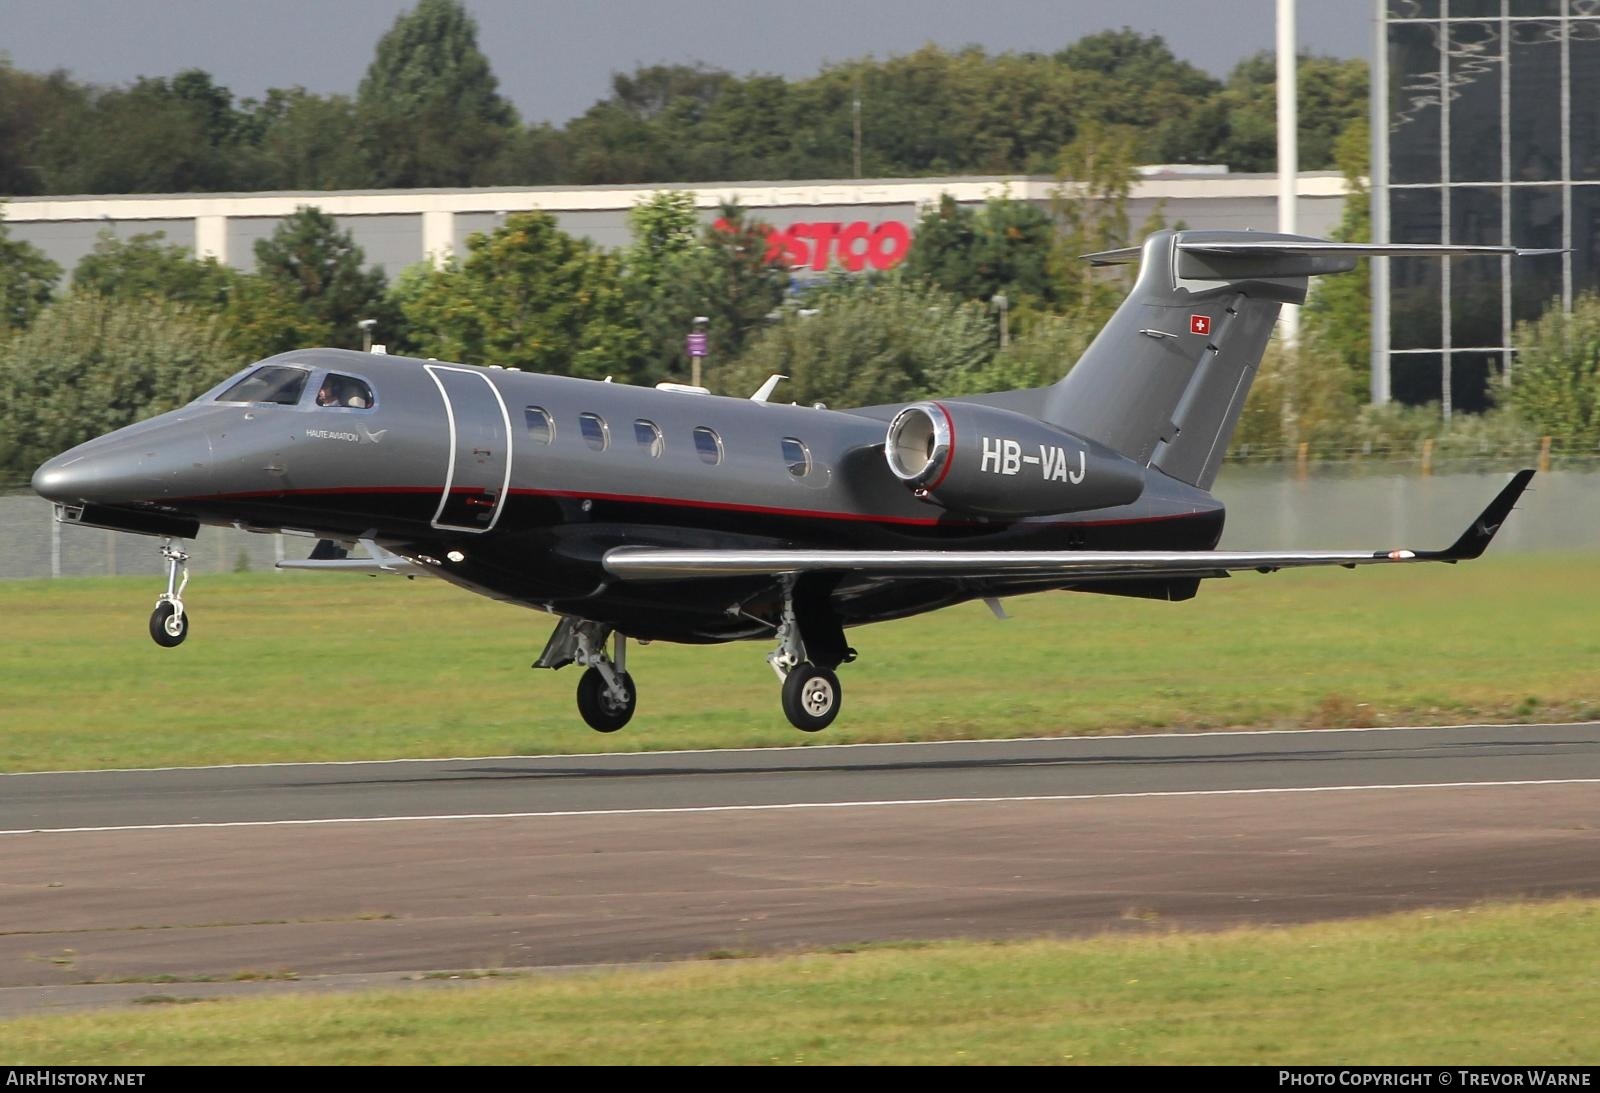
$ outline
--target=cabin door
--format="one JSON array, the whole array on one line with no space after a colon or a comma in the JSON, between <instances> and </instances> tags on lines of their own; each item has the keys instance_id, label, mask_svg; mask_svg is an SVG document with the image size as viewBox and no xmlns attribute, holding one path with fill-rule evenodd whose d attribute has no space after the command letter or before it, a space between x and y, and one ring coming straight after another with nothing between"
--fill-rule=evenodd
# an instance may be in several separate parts
<instances>
[{"instance_id":1,"label":"cabin door","mask_svg":"<svg viewBox=\"0 0 1600 1093\"><path fill-rule=\"evenodd\" d=\"M486 374L480 370L431 364L424 366L441 393L448 425L451 450L439 506L431 524L438 529L486 533L495 526L505 502L511 469L511 429L508 411L500 394Z\"/></svg>"}]
</instances>

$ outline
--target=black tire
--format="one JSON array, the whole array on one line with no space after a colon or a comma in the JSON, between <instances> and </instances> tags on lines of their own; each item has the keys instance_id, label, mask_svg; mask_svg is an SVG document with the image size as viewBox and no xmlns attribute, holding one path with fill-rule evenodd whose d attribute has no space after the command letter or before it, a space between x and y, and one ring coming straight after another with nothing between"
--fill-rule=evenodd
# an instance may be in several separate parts
<instances>
[{"instance_id":1,"label":"black tire","mask_svg":"<svg viewBox=\"0 0 1600 1093\"><path fill-rule=\"evenodd\" d=\"M619 680L627 694L626 702L619 705L612 698L605 684L604 678L597 668L590 666L579 680L577 691L577 703L580 714L588 725L598 732L609 733L623 728L631 719L636 705L637 693L630 675L626 672L620 673Z\"/></svg>"},{"instance_id":2,"label":"black tire","mask_svg":"<svg viewBox=\"0 0 1600 1093\"><path fill-rule=\"evenodd\" d=\"M187 636L189 630L190 614L186 611L179 617L174 606L171 602L162 601L158 604L150 617L149 629L152 639L160 646L170 648L181 644Z\"/></svg>"},{"instance_id":3,"label":"black tire","mask_svg":"<svg viewBox=\"0 0 1600 1093\"><path fill-rule=\"evenodd\" d=\"M832 670L804 662L789 672L782 689L782 704L785 715L796 728L806 732L816 732L828 727L838 714L842 699L842 691L838 678Z\"/></svg>"}]
</instances>

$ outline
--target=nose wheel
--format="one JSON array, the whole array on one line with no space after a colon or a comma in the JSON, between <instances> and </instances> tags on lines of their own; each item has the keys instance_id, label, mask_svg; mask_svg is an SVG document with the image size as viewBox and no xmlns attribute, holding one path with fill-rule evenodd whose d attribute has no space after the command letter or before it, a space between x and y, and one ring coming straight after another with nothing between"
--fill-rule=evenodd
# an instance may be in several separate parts
<instances>
[{"instance_id":1,"label":"nose wheel","mask_svg":"<svg viewBox=\"0 0 1600 1093\"><path fill-rule=\"evenodd\" d=\"M185 609L182 594L188 580L186 565L189 556L169 540L163 540L162 555L167 563L168 571L167 590L159 596L157 604L150 618L149 629L152 639L161 647L174 647L184 642L189 630L189 616Z\"/></svg>"}]
</instances>

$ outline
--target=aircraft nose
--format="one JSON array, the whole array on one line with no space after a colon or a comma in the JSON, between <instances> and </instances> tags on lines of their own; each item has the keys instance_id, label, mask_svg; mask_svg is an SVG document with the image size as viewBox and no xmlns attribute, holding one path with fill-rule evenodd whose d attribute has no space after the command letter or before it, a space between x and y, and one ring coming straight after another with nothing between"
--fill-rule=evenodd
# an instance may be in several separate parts
<instances>
[{"instance_id":1,"label":"aircraft nose","mask_svg":"<svg viewBox=\"0 0 1600 1093\"><path fill-rule=\"evenodd\" d=\"M39 467L32 476L31 485L34 492L51 501L63 502L83 499L80 490L92 485L90 476L84 473L83 460L69 458L70 452L49 460Z\"/></svg>"},{"instance_id":2,"label":"aircraft nose","mask_svg":"<svg viewBox=\"0 0 1600 1093\"><path fill-rule=\"evenodd\" d=\"M203 472L210 460L209 442L205 436L141 435L124 438L115 434L89 442L45 462L34 473L31 484L34 491L50 501L122 504L178 497L193 492L196 471Z\"/></svg>"}]
</instances>

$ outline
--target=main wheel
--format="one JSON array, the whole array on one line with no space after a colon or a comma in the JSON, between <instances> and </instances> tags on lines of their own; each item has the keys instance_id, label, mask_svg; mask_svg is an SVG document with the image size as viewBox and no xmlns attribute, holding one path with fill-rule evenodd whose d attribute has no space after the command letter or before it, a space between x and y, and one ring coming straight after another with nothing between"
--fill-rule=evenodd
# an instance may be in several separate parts
<instances>
[{"instance_id":1,"label":"main wheel","mask_svg":"<svg viewBox=\"0 0 1600 1093\"><path fill-rule=\"evenodd\" d=\"M179 616L172 602L162 601L157 606L150 617L149 628L151 636L156 643L164 647L175 647L184 641L188 633L190 614L186 611Z\"/></svg>"},{"instance_id":2,"label":"main wheel","mask_svg":"<svg viewBox=\"0 0 1600 1093\"><path fill-rule=\"evenodd\" d=\"M782 706L787 717L796 728L806 732L816 732L828 727L836 717L842 698L842 690L836 674L832 670L807 663L802 663L789 672L782 689Z\"/></svg>"},{"instance_id":3,"label":"main wheel","mask_svg":"<svg viewBox=\"0 0 1600 1093\"><path fill-rule=\"evenodd\" d=\"M626 694L625 702L617 702L607 688L604 677L596 667L589 667L580 679L577 690L577 703L580 714L589 726L599 732L608 733L619 730L629 722L635 709L637 693L630 675L624 671L617 677Z\"/></svg>"}]
</instances>

